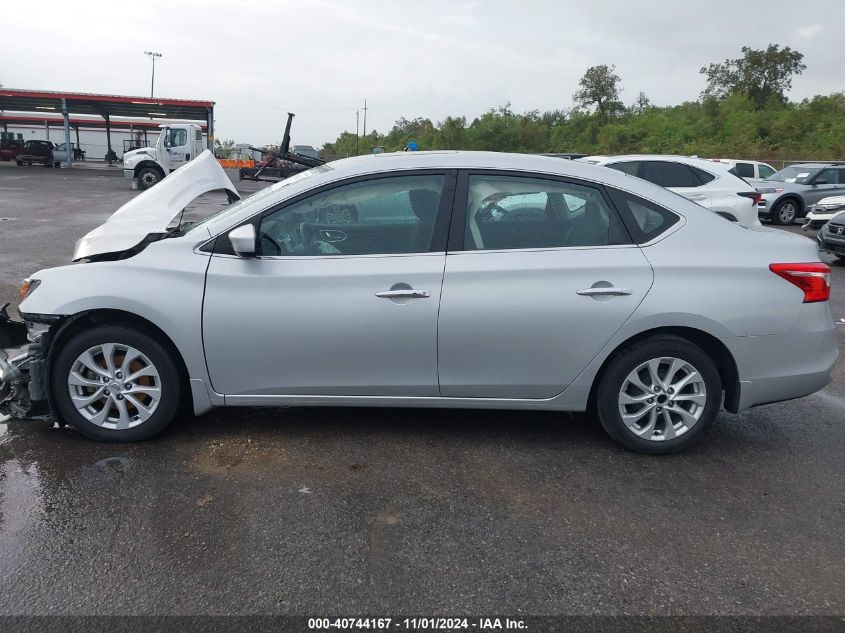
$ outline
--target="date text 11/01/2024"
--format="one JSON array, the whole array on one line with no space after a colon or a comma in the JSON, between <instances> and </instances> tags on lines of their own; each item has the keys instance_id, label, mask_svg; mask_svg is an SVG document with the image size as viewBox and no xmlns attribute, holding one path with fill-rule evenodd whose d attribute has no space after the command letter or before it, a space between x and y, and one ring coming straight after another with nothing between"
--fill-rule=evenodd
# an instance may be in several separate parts
<instances>
[{"instance_id":1,"label":"date text 11/01/2024","mask_svg":"<svg viewBox=\"0 0 845 633\"><path fill-rule=\"evenodd\" d=\"M526 624L522 619L500 618L472 618L419 617L409 618L369 617L371 618L309 618L307 627L311 630L382 630L396 629L410 631L431 630L526 630Z\"/></svg>"}]
</instances>

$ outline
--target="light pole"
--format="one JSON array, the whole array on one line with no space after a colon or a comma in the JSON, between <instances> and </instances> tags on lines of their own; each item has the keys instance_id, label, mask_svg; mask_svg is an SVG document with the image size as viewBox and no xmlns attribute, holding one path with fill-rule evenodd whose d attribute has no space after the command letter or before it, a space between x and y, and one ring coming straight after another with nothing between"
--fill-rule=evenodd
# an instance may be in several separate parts
<instances>
[{"instance_id":1,"label":"light pole","mask_svg":"<svg viewBox=\"0 0 845 633\"><path fill-rule=\"evenodd\" d=\"M156 58L162 57L161 53L149 51L145 51L144 54L150 57L152 61L152 69L151 92L151 99L154 95L154 88L155 66Z\"/></svg>"}]
</instances>

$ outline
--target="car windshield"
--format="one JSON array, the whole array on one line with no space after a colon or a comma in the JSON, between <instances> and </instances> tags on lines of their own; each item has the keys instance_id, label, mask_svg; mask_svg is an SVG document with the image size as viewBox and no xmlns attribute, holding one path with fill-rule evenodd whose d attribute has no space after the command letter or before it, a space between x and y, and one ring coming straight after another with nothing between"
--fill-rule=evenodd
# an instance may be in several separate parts
<instances>
[{"instance_id":1,"label":"car windshield","mask_svg":"<svg viewBox=\"0 0 845 633\"><path fill-rule=\"evenodd\" d=\"M194 230L215 220L222 219L231 215L248 205L268 197L281 189L319 174L333 170L329 165L321 165L294 175L288 178L258 191L246 197L229 204L218 211L190 224L182 224L180 233Z\"/></svg>"},{"instance_id":2,"label":"car windshield","mask_svg":"<svg viewBox=\"0 0 845 633\"><path fill-rule=\"evenodd\" d=\"M763 179L767 181L792 182L803 184L807 182L820 169L816 168L812 168L797 166L789 166Z\"/></svg>"}]
</instances>

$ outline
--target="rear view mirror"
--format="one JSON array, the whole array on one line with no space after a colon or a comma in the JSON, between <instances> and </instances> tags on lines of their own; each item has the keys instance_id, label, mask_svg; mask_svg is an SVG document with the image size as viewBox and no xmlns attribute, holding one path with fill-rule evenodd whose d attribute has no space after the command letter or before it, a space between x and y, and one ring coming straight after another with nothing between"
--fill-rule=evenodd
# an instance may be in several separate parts
<instances>
[{"instance_id":1,"label":"rear view mirror","mask_svg":"<svg viewBox=\"0 0 845 633\"><path fill-rule=\"evenodd\" d=\"M256 233L254 225L250 224L246 224L232 230L227 234L233 249L238 256L243 257L254 257L256 253Z\"/></svg>"},{"instance_id":2,"label":"rear view mirror","mask_svg":"<svg viewBox=\"0 0 845 633\"><path fill-rule=\"evenodd\" d=\"M812 184L817 185L828 184L828 182L826 180L822 179L818 180L817 180Z\"/></svg>"}]
</instances>

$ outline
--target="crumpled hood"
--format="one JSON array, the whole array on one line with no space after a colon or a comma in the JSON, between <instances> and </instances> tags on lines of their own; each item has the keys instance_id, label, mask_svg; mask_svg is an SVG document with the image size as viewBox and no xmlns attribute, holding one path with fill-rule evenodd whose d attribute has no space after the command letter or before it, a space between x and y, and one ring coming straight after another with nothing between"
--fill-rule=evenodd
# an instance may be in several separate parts
<instances>
[{"instance_id":1,"label":"crumpled hood","mask_svg":"<svg viewBox=\"0 0 845 633\"><path fill-rule=\"evenodd\" d=\"M205 150L202 154L165 178L155 186L141 193L121 207L102 224L77 241L72 259L74 261L93 256L124 251L138 245L150 234L163 234L172 220L195 198L209 191L224 190L239 198L239 194L210 150Z\"/></svg>"}]
</instances>

